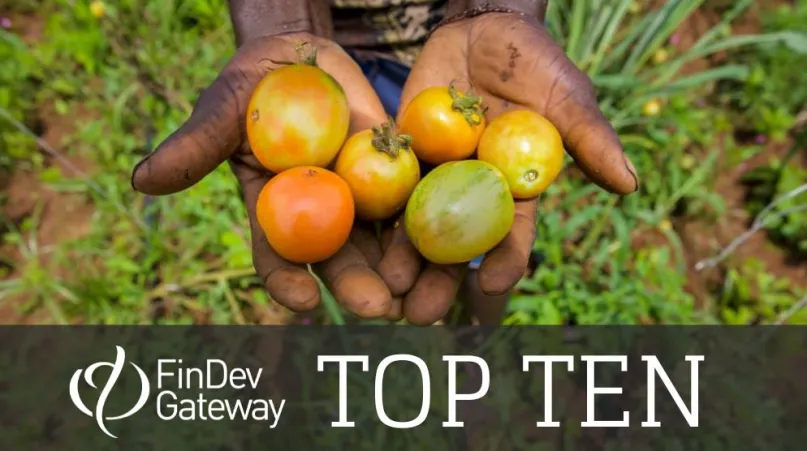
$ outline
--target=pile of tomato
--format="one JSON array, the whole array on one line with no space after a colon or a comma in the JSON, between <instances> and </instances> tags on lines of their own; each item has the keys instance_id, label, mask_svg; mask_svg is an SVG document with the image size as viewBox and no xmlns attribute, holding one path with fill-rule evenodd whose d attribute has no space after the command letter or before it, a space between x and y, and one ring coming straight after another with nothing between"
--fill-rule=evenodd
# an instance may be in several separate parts
<instances>
[{"instance_id":1,"label":"pile of tomato","mask_svg":"<svg viewBox=\"0 0 807 451\"><path fill-rule=\"evenodd\" d=\"M412 243L427 260L441 264L466 262L492 249L507 236L515 218L515 199L533 198L546 190L559 174L563 160L563 145L558 131L547 119L529 110L511 110L487 123L481 98L456 89L453 85L428 88L417 95L401 114L397 124L392 121L348 136L350 111L345 93L337 81L313 63L288 64L269 73L257 86L248 105L246 122L248 142L257 160L275 175L263 188L257 201L257 219L273 249L282 257L295 263L316 263L331 257L346 243L356 218L368 221L382 221L404 213L403 227ZM434 167L421 179L421 163Z\"/></svg>"}]
</instances>

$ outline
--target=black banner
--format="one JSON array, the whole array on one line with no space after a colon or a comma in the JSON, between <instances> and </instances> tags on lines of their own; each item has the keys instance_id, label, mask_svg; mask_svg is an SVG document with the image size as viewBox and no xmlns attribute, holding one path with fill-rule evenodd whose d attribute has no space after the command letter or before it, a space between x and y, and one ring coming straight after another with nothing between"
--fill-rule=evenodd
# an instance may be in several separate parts
<instances>
[{"instance_id":1,"label":"black banner","mask_svg":"<svg viewBox=\"0 0 807 451\"><path fill-rule=\"evenodd\" d=\"M805 384L807 328L651 327L566 328L264 327L10 327L0 328L0 450L262 450L267 449L336 450L801 450L807 442L807 390Z\"/></svg>"}]
</instances>

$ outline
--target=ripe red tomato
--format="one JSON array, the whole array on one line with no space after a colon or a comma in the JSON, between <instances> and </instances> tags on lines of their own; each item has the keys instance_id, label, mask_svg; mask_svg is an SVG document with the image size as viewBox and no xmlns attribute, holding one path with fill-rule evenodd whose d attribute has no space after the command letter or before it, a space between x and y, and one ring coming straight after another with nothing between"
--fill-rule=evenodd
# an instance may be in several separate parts
<instances>
[{"instance_id":1,"label":"ripe red tomato","mask_svg":"<svg viewBox=\"0 0 807 451\"><path fill-rule=\"evenodd\" d=\"M419 160L435 165L451 161L466 159L473 155L485 126L485 120L480 97L467 95L456 90L452 85L448 87L434 87L426 89L413 98L402 113L399 122L400 131L412 137L412 146Z\"/></svg>"},{"instance_id":2,"label":"ripe red tomato","mask_svg":"<svg viewBox=\"0 0 807 451\"><path fill-rule=\"evenodd\" d=\"M532 198L544 192L554 181L562 170L564 155L563 143L559 133L552 123L539 114L529 110L513 110L500 115L489 123L479 143L477 154L478 159L492 164L502 171L507 179L513 196L518 199Z\"/></svg>"},{"instance_id":3,"label":"ripe red tomato","mask_svg":"<svg viewBox=\"0 0 807 451\"><path fill-rule=\"evenodd\" d=\"M271 246L282 258L297 263L314 263L322 261L336 254L347 241L354 222L354 203L348 184L334 173L328 170L311 166L302 166L287 170L273 177L263 188L259 195L256 210L257 219Z\"/></svg>"},{"instance_id":4,"label":"ripe red tomato","mask_svg":"<svg viewBox=\"0 0 807 451\"><path fill-rule=\"evenodd\" d=\"M436 264L450 264L467 262L493 248L508 234L515 218L515 204L503 174L491 164L476 160L467 160L445 163L432 170L416 187L407 205L404 217L405 231L411 242L426 259Z\"/></svg>"},{"instance_id":5,"label":"ripe red tomato","mask_svg":"<svg viewBox=\"0 0 807 451\"><path fill-rule=\"evenodd\" d=\"M392 123L388 122L379 127L362 131L349 138L340 152L335 165L335 172L347 182L351 189L356 206L356 213L360 218L371 221L386 219L391 217L405 206L408 199L420 179L420 169L418 161L410 146L410 138L405 135L399 135L394 132Z\"/></svg>"},{"instance_id":6,"label":"ripe red tomato","mask_svg":"<svg viewBox=\"0 0 807 451\"><path fill-rule=\"evenodd\" d=\"M333 161L347 136L350 113L346 96L340 84L328 74L314 65L306 64L294 64L273 70L260 81L253 93L247 108L246 129L249 144L254 154L261 164L276 174L293 167L302 166L326 167Z\"/></svg>"}]
</instances>

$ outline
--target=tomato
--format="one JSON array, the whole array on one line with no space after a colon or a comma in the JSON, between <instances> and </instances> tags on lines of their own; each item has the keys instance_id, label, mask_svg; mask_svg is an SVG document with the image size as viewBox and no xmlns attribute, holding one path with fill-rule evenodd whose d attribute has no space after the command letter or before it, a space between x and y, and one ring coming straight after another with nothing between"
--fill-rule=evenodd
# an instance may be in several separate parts
<instances>
[{"instance_id":1,"label":"tomato","mask_svg":"<svg viewBox=\"0 0 807 451\"><path fill-rule=\"evenodd\" d=\"M284 259L297 263L315 263L333 256L347 241L354 222L354 204L348 184L334 173L328 170L311 166L302 166L287 170L273 177L263 188L259 195L256 210L257 220L272 248Z\"/></svg>"},{"instance_id":2,"label":"tomato","mask_svg":"<svg viewBox=\"0 0 807 451\"><path fill-rule=\"evenodd\" d=\"M356 213L360 218L371 221L389 218L402 209L420 179L420 167L416 157L410 148L409 137L405 135L397 135L392 128L392 124L388 122L380 127L359 132L348 139L337 158L335 172L347 182L351 189L356 207Z\"/></svg>"},{"instance_id":3,"label":"tomato","mask_svg":"<svg viewBox=\"0 0 807 451\"><path fill-rule=\"evenodd\" d=\"M563 166L564 152L563 143L559 133L552 123L537 113L527 110L514 110L505 113L492 120L483 134L477 150L477 158L492 164L502 171L508 181L513 197L520 199L535 197L547 189L558 176Z\"/></svg>"},{"instance_id":4,"label":"tomato","mask_svg":"<svg viewBox=\"0 0 807 451\"><path fill-rule=\"evenodd\" d=\"M449 86L428 88L416 95L406 107L399 120L399 130L412 137L412 146L418 159L433 165L438 165L449 161L462 160L473 155L485 126L485 120L480 97L466 95Z\"/></svg>"},{"instance_id":5,"label":"tomato","mask_svg":"<svg viewBox=\"0 0 807 451\"><path fill-rule=\"evenodd\" d=\"M346 96L340 84L328 74L314 65L306 64L293 64L273 70L260 81L253 93L247 108L246 129L249 144L254 154L261 164L276 174L293 167L302 166L326 167L333 161L347 136L350 113Z\"/></svg>"},{"instance_id":6,"label":"tomato","mask_svg":"<svg viewBox=\"0 0 807 451\"><path fill-rule=\"evenodd\" d=\"M436 264L447 264L467 262L493 248L507 235L514 221L515 205L504 176L497 168L485 162L476 160L466 160L442 164L425 176L415 189L406 207L404 218L405 231L411 242L426 259Z\"/></svg>"}]
</instances>

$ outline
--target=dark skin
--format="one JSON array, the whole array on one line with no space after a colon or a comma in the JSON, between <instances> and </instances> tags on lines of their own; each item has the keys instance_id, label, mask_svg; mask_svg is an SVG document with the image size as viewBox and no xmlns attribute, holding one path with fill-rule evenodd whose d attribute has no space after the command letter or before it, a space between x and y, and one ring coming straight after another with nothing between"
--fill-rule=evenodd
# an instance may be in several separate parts
<instances>
[{"instance_id":1,"label":"dark skin","mask_svg":"<svg viewBox=\"0 0 807 451\"><path fill-rule=\"evenodd\" d=\"M271 249L255 219L255 204L259 190L272 177L252 156L244 135L245 109L253 88L266 73L276 67L270 60L295 60L295 45L308 41L318 49L318 64L344 86L351 109L351 133L385 122L386 116L380 101L354 61L338 45L330 41L325 13L300 12L301 17L267 31L249 18L262 11L245 11L243 3L263 5L257 0L232 1L239 49L214 83L200 97L189 120L134 169L132 183L135 190L152 195L172 194L192 186L224 161L228 161L242 188L251 223L254 267L272 298L293 311L307 311L317 307L321 297L315 281L304 267L283 260ZM569 153L591 181L614 193L627 194L638 189L638 179L613 130L599 110L591 83L566 57L541 26L545 1L498 1L526 14L492 12L442 25L429 38L408 79L402 96L401 111L412 97L425 88L467 80L489 108L486 114L488 121L511 108L529 108L547 117L559 130ZM349 241L336 255L315 267L340 303L361 318L404 318L413 324L430 325L446 315L468 274L467 265L436 265L424 261L399 227L389 225L378 240L370 224L357 223ZM514 225L503 242L487 254L476 276L462 291L482 323L497 323L508 293L524 273L535 236L535 219L538 209L538 199L518 201ZM449 13L476 6L467 1L449 1Z\"/></svg>"}]
</instances>

